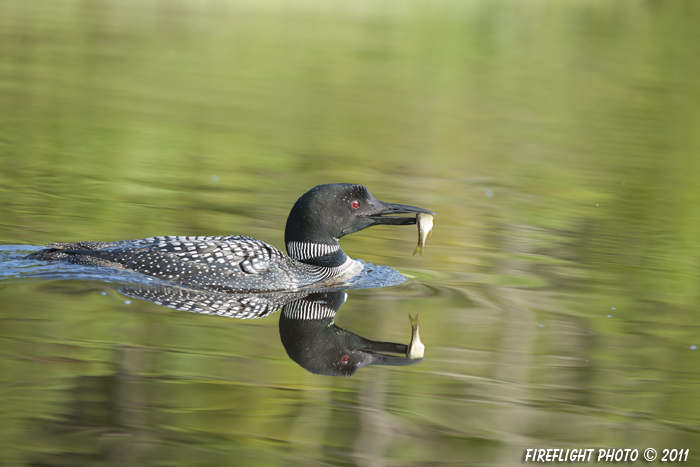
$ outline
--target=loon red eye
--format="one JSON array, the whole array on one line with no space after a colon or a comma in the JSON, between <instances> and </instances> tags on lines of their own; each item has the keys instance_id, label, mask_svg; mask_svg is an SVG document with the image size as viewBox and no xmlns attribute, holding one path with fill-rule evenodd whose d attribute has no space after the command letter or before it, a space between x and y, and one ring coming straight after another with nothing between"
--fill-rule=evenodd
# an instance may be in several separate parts
<instances>
[{"instance_id":1,"label":"loon red eye","mask_svg":"<svg viewBox=\"0 0 700 467\"><path fill-rule=\"evenodd\" d=\"M357 201L353 201L351 204L354 209L357 209L360 205L361 204Z\"/></svg>"},{"instance_id":2,"label":"loon red eye","mask_svg":"<svg viewBox=\"0 0 700 467\"><path fill-rule=\"evenodd\" d=\"M350 360L348 356L346 355L345 354L342 358L342 362L343 364L347 364Z\"/></svg>"}]
</instances>

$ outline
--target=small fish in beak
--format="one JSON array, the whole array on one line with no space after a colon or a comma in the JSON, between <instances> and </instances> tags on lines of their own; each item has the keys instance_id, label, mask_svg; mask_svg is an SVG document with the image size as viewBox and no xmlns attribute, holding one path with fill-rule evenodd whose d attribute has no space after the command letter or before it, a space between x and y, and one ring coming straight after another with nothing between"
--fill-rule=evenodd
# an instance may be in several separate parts
<instances>
[{"instance_id":1,"label":"small fish in beak","mask_svg":"<svg viewBox=\"0 0 700 467\"><path fill-rule=\"evenodd\" d=\"M423 258L423 249L425 245L427 238L431 236L433 227L433 216L429 214L420 212L416 216L416 222L419 234L418 243L413 253L413 255L420 252L420 257Z\"/></svg>"}]
</instances>

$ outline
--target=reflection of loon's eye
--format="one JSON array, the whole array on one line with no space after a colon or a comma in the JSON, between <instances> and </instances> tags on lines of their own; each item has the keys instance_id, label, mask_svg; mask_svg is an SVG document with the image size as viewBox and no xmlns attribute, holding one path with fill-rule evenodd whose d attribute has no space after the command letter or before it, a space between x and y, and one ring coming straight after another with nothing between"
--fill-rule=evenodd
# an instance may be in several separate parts
<instances>
[{"instance_id":1,"label":"reflection of loon's eye","mask_svg":"<svg viewBox=\"0 0 700 467\"><path fill-rule=\"evenodd\" d=\"M344 355L341 360L343 364L348 364L350 360L348 356L346 355Z\"/></svg>"},{"instance_id":2,"label":"reflection of loon's eye","mask_svg":"<svg viewBox=\"0 0 700 467\"><path fill-rule=\"evenodd\" d=\"M360 205L361 204L357 201L353 201L351 204L354 209L357 209Z\"/></svg>"}]
</instances>

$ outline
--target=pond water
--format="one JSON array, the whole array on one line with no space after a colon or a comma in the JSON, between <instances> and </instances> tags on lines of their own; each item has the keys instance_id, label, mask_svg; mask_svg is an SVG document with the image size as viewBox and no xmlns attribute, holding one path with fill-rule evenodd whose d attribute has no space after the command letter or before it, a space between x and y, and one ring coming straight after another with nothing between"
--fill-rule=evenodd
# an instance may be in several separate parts
<instances>
[{"instance_id":1,"label":"pond water","mask_svg":"<svg viewBox=\"0 0 700 467\"><path fill-rule=\"evenodd\" d=\"M404 466L521 465L527 449L639 449L640 462L644 449L690 449L688 462L697 462L700 439L700 183L700 9L696 2L516 1L355 2L335 3L264 1L41 1L0 0L0 391L0 462L4 465L311 465ZM177 311L118 292L128 280L85 268L73 275L57 266L29 264L20 258L45 243L146 238L157 235L247 235L283 248L285 218L296 199L314 185L334 182L362 183L380 200L424 207L438 213L422 259L414 255L416 227L376 226L340 240L349 256L398 270L409 280L396 286L349 290L334 324L369 340L408 344L412 335L407 313L419 312L426 359L410 366L368 366L345 378L312 374L290 359L281 338L285 328L280 311L254 321Z\"/></svg>"}]
</instances>

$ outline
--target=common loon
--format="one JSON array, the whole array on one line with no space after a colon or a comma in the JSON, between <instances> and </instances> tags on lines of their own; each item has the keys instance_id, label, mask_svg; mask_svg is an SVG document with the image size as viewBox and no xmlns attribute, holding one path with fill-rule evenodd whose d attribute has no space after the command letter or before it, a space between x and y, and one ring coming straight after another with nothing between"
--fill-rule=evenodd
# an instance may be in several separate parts
<instances>
[{"instance_id":1,"label":"common loon","mask_svg":"<svg viewBox=\"0 0 700 467\"><path fill-rule=\"evenodd\" d=\"M327 184L317 186L300 197L294 205L288 217L285 229L285 242L289 257L276 248L259 240L241 236L166 236L111 242L56 243L47 245L47 249L29 255L27 259L46 260L61 260L76 264L99 266L131 270L186 287L223 292L266 292L297 289L321 283L325 284L356 275L362 268L361 264L348 257L337 242L340 238L374 225L409 225L417 223L415 217L383 217L390 214L433 213L425 209L412 206L382 202L371 195L364 186L353 184Z\"/></svg>"}]
</instances>

